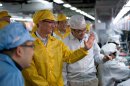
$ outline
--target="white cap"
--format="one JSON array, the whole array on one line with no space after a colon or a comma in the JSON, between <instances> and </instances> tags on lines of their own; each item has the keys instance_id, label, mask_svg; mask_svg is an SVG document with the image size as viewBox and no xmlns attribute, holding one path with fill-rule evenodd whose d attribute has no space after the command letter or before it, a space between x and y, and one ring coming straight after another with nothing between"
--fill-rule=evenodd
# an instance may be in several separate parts
<instances>
[{"instance_id":1,"label":"white cap","mask_svg":"<svg viewBox=\"0 0 130 86\"><path fill-rule=\"evenodd\" d=\"M101 51L105 54L103 55L108 55L112 53L117 52L116 44L112 43L107 43L109 44L104 44L106 45L102 46Z\"/></svg>"},{"instance_id":2,"label":"white cap","mask_svg":"<svg viewBox=\"0 0 130 86\"><path fill-rule=\"evenodd\" d=\"M86 28L86 23L84 17L85 16L79 15L75 15L71 17L69 21L69 24L72 29L78 29L82 30L82 29Z\"/></svg>"},{"instance_id":3,"label":"white cap","mask_svg":"<svg viewBox=\"0 0 130 86\"><path fill-rule=\"evenodd\" d=\"M116 35L112 36L109 36L108 41L109 42L114 42L118 44L120 44L120 35Z\"/></svg>"}]
</instances>

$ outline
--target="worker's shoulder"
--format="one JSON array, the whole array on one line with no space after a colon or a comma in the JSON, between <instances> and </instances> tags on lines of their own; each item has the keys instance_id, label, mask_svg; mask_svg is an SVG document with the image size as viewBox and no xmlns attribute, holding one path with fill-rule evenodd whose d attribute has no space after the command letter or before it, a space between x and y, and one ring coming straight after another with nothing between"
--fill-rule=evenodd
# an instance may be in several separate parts
<instances>
[{"instance_id":1,"label":"worker's shoulder","mask_svg":"<svg viewBox=\"0 0 130 86\"><path fill-rule=\"evenodd\" d=\"M1 73L1 75L9 75L13 76L13 74L16 75L20 73L19 69L14 65L13 65L10 63L5 62L1 62L0 65L1 65L0 69ZM10 72L9 73L9 71L10 71Z\"/></svg>"}]
</instances>

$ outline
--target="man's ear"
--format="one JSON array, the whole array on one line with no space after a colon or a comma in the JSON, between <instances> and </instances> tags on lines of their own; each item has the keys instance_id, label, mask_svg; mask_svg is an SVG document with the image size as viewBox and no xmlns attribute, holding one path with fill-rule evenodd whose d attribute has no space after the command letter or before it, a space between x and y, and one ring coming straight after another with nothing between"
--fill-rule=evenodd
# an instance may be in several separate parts
<instances>
[{"instance_id":1,"label":"man's ear","mask_svg":"<svg viewBox=\"0 0 130 86\"><path fill-rule=\"evenodd\" d=\"M20 56L21 58L23 51L22 47L18 46L16 49L16 54L19 58Z\"/></svg>"}]
</instances>

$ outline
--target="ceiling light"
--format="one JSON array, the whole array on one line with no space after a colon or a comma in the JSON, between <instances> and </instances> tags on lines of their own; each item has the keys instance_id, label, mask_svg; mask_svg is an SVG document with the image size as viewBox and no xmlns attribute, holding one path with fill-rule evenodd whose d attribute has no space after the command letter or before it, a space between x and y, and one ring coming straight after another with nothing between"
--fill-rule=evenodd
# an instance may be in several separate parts
<instances>
[{"instance_id":1,"label":"ceiling light","mask_svg":"<svg viewBox=\"0 0 130 86\"><path fill-rule=\"evenodd\" d=\"M74 10L77 12L93 20L94 20L96 19L92 16L88 14L83 11L80 11L82 10L75 8L77 7L73 7L69 4L64 4L63 6L67 8L71 8L69 9Z\"/></svg>"},{"instance_id":2,"label":"ceiling light","mask_svg":"<svg viewBox=\"0 0 130 86\"><path fill-rule=\"evenodd\" d=\"M86 13L85 12L85 16L93 20L94 20L96 19L92 16Z\"/></svg>"},{"instance_id":3,"label":"ceiling light","mask_svg":"<svg viewBox=\"0 0 130 86\"><path fill-rule=\"evenodd\" d=\"M127 2L128 3L123 6L130 6L130 0Z\"/></svg>"},{"instance_id":4,"label":"ceiling light","mask_svg":"<svg viewBox=\"0 0 130 86\"><path fill-rule=\"evenodd\" d=\"M75 7L70 7L71 10L77 10L77 8Z\"/></svg>"},{"instance_id":5,"label":"ceiling light","mask_svg":"<svg viewBox=\"0 0 130 86\"><path fill-rule=\"evenodd\" d=\"M63 6L67 8L70 8L72 6L69 4L64 4Z\"/></svg>"},{"instance_id":6,"label":"ceiling light","mask_svg":"<svg viewBox=\"0 0 130 86\"><path fill-rule=\"evenodd\" d=\"M36 1L40 2L44 4L46 4L51 3L45 0L38 0Z\"/></svg>"},{"instance_id":7,"label":"ceiling light","mask_svg":"<svg viewBox=\"0 0 130 86\"><path fill-rule=\"evenodd\" d=\"M93 20L94 20L96 19L92 16L88 14L83 11L82 11L79 9L78 9L75 11Z\"/></svg>"},{"instance_id":8,"label":"ceiling light","mask_svg":"<svg viewBox=\"0 0 130 86\"><path fill-rule=\"evenodd\" d=\"M129 7L123 7L123 10L122 8L116 17L113 22L113 24L117 23L120 19L121 18L127 13L130 9Z\"/></svg>"},{"instance_id":9,"label":"ceiling light","mask_svg":"<svg viewBox=\"0 0 130 86\"><path fill-rule=\"evenodd\" d=\"M129 8L130 4L130 0L127 2L127 5L126 3L117 15L113 22L113 24L116 24L120 19L121 18L130 10L130 6Z\"/></svg>"},{"instance_id":10,"label":"ceiling light","mask_svg":"<svg viewBox=\"0 0 130 86\"><path fill-rule=\"evenodd\" d=\"M79 13L82 11L78 9L75 11Z\"/></svg>"},{"instance_id":11,"label":"ceiling light","mask_svg":"<svg viewBox=\"0 0 130 86\"><path fill-rule=\"evenodd\" d=\"M24 18L26 19L22 18L11 18L11 20L23 21L31 21L32 22L33 21L32 18Z\"/></svg>"},{"instance_id":12,"label":"ceiling light","mask_svg":"<svg viewBox=\"0 0 130 86\"><path fill-rule=\"evenodd\" d=\"M3 6L2 2L1 4L0 2L0 6Z\"/></svg>"},{"instance_id":13,"label":"ceiling light","mask_svg":"<svg viewBox=\"0 0 130 86\"><path fill-rule=\"evenodd\" d=\"M58 4L61 4L65 3L61 0L54 0L52 1Z\"/></svg>"},{"instance_id":14,"label":"ceiling light","mask_svg":"<svg viewBox=\"0 0 130 86\"><path fill-rule=\"evenodd\" d=\"M83 11L80 12L83 16L85 12Z\"/></svg>"}]
</instances>

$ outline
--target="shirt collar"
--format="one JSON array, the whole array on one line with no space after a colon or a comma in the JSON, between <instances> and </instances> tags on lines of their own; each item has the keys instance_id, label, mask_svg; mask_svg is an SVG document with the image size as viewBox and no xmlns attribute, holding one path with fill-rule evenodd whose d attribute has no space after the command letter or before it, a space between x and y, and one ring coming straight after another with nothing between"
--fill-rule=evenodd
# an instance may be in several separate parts
<instances>
[{"instance_id":1,"label":"shirt collar","mask_svg":"<svg viewBox=\"0 0 130 86\"><path fill-rule=\"evenodd\" d=\"M35 35L33 32L33 36L36 37L40 38L42 40L44 39L39 35L37 31L36 30ZM52 40L54 40L54 38L50 35L48 35L48 38Z\"/></svg>"},{"instance_id":2,"label":"shirt collar","mask_svg":"<svg viewBox=\"0 0 130 86\"><path fill-rule=\"evenodd\" d=\"M36 34L38 38L40 38L45 45L47 44L48 38L43 38L39 35L37 31L36 30Z\"/></svg>"},{"instance_id":3,"label":"shirt collar","mask_svg":"<svg viewBox=\"0 0 130 86\"><path fill-rule=\"evenodd\" d=\"M45 40L45 37L44 39L39 35L37 31L36 32L36 36L42 40Z\"/></svg>"},{"instance_id":4,"label":"shirt collar","mask_svg":"<svg viewBox=\"0 0 130 86\"><path fill-rule=\"evenodd\" d=\"M70 35L71 36L69 36L71 40L76 39L78 38L75 38L72 34L71 32Z\"/></svg>"},{"instance_id":5,"label":"shirt collar","mask_svg":"<svg viewBox=\"0 0 130 86\"><path fill-rule=\"evenodd\" d=\"M17 63L13 60L13 61L18 69L19 69L21 72L23 68Z\"/></svg>"}]
</instances>

